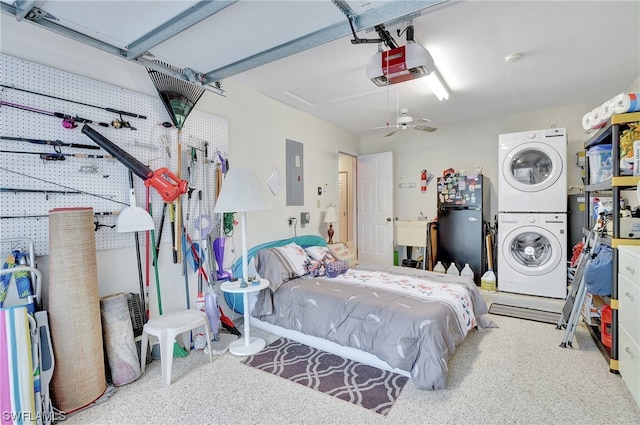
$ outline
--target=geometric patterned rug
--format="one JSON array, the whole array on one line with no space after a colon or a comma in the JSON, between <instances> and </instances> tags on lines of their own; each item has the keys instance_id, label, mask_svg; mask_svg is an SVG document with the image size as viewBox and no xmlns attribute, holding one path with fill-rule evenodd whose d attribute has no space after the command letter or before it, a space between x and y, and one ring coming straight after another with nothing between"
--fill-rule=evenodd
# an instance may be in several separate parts
<instances>
[{"instance_id":1,"label":"geometric patterned rug","mask_svg":"<svg viewBox=\"0 0 640 425\"><path fill-rule=\"evenodd\" d=\"M313 348L285 338L279 338L260 352L245 359L242 363L289 380L384 415L388 413L408 379L407 377L350 360Z\"/></svg>"}]
</instances>

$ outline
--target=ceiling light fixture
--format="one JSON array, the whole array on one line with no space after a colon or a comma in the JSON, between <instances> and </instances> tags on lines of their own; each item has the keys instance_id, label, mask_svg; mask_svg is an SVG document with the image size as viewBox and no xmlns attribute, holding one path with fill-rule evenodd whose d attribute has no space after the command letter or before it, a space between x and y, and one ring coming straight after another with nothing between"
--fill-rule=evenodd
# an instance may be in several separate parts
<instances>
[{"instance_id":1,"label":"ceiling light fixture","mask_svg":"<svg viewBox=\"0 0 640 425\"><path fill-rule=\"evenodd\" d=\"M506 56L505 56L504 60L508 63L512 63L517 61L523 58L525 56L521 53L513 53Z\"/></svg>"},{"instance_id":2,"label":"ceiling light fixture","mask_svg":"<svg viewBox=\"0 0 640 425\"><path fill-rule=\"evenodd\" d=\"M434 94L438 99L440 101L449 99L449 94L442 81L439 77L437 70L434 69L429 75L424 78L426 83Z\"/></svg>"}]
</instances>

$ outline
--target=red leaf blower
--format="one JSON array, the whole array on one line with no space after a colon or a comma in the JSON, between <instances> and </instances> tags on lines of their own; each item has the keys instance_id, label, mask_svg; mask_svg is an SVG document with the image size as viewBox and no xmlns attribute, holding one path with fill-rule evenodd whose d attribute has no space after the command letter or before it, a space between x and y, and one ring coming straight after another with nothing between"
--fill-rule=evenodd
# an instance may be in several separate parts
<instances>
[{"instance_id":1,"label":"red leaf blower","mask_svg":"<svg viewBox=\"0 0 640 425\"><path fill-rule=\"evenodd\" d=\"M92 128L85 124L81 131L125 166L144 181L145 186L151 186L160 194L165 202L172 202L182 194L186 193L188 188L188 182L185 180L181 180L173 173L164 167L154 171L126 152Z\"/></svg>"}]
</instances>

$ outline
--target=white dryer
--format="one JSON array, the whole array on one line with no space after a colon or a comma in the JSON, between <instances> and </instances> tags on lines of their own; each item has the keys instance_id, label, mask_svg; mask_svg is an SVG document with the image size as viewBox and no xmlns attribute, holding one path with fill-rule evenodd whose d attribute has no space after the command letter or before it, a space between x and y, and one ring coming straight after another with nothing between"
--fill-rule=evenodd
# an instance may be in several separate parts
<instances>
[{"instance_id":1,"label":"white dryer","mask_svg":"<svg viewBox=\"0 0 640 425\"><path fill-rule=\"evenodd\" d=\"M567 212L567 137L565 128L555 128L553 129L537 130L499 135L499 157L498 208L499 212Z\"/></svg>"},{"instance_id":2,"label":"white dryer","mask_svg":"<svg viewBox=\"0 0 640 425\"><path fill-rule=\"evenodd\" d=\"M567 285L567 218L566 213L498 213L498 250L497 285L500 291L564 299L566 295Z\"/></svg>"}]
</instances>

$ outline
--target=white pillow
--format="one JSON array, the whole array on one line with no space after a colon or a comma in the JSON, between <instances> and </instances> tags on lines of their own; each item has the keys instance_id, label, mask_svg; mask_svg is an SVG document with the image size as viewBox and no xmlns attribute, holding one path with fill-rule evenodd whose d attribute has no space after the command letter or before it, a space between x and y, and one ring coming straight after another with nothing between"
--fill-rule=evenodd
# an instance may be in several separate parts
<instances>
[{"instance_id":1,"label":"white pillow","mask_svg":"<svg viewBox=\"0 0 640 425\"><path fill-rule=\"evenodd\" d=\"M286 257L296 276L301 276L305 275L308 271L306 265L309 260L309 258L306 252L302 247L297 244L292 242L290 244L274 248L277 250L284 256Z\"/></svg>"},{"instance_id":2,"label":"white pillow","mask_svg":"<svg viewBox=\"0 0 640 425\"><path fill-rule=\"evenodd\" d=\"M322 260L326 255L332 256L331 255L329 251L329 248L325 246L311 246L305 249L305 250L309 257L314 260L318 261Z\"/></svg>"}]
</instances>

